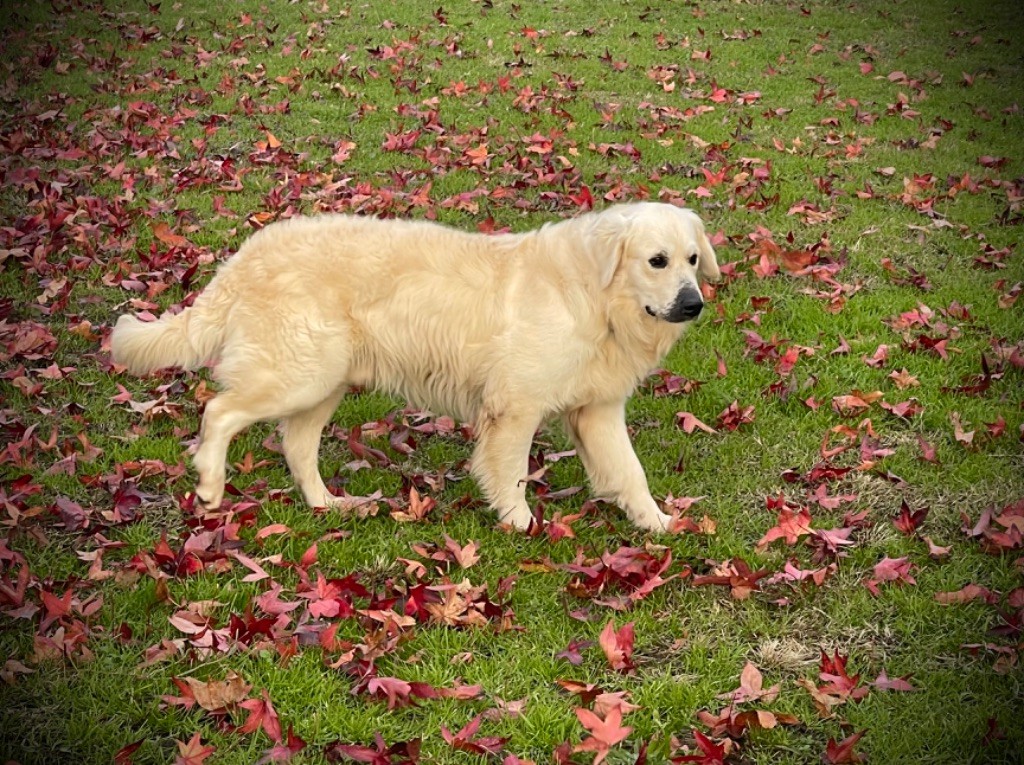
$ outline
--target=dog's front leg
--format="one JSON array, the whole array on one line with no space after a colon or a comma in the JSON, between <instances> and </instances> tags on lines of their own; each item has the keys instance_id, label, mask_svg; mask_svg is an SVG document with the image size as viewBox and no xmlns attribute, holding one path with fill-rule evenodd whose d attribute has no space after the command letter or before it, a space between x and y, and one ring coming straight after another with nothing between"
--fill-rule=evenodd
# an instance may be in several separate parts
<instances>
[{"instance_id":1,"label":"dog's front leg","mask_svg":"<svg viewBox=\"0 0 1024 765\"><path fill-rule=\"evenodd\" d=\"M471 462L471 471L501 522L525 530L531 522L532 513L525 497L529 453L534 434L542 419L539 414L527 413L505 413L495 409L488 409L481 414L476 425L477 442Z\"/></svg>"},{"instance_id":2,"label":"dog's front leg","mask_svg":"<svg viewBox=\"0 0 1024 765\"><path fill-rule=\"evenodd\" d=\"M586 470L593 490L596 494L610 498L624 510L631 521L638 527L651 530L665 530L671 517L662 512L651 495L644 471L631 443L625 421L625 401L587 405L571 412L564 419Z\"/></svg>"}]
</instances>

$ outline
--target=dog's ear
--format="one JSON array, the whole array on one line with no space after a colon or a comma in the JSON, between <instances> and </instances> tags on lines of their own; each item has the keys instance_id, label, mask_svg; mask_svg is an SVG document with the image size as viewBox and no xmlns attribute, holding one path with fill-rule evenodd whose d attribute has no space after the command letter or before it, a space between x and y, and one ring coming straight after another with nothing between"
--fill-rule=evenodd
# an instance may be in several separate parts
<instances>
[{"instance_id":1,"label":"dog's ear","mask_svg":"<svg viewBox=\"0 0 1024 765\"><path fill-rule=\"evenodd\" d=\"M627 216L616 210L608 210L594 215L584 242L586 253L593 266L599 288L603 290L610 286L624 257L630 228L630 222Z\"/></svg>"},{"instance_id":2,"label":"dog's ear","mask_svg":"<svg viewBox=\"0 0 1024 765\"><path fill-rule=\"evenodd\" d=\"M709 240L702 220L699 215L689 208L676 208L678 213L684 217L693 232L696 244L698 257L698 272L703 281L716 282L722 277L718 265L715 251Z\"/></svg>"},{"instance_id":3,"label":"dog's ear","mask_svg":"<svg viewBox=\"0 0 1024 765\"><path fill-rule=\"evenodd\" d=\"M716 254L703 228L703 225L700 225L697 238L698 250L698 269L699 273L706 281L715 282L719 281L721 274L717 261Z\"/></svg>"}]
</instances>

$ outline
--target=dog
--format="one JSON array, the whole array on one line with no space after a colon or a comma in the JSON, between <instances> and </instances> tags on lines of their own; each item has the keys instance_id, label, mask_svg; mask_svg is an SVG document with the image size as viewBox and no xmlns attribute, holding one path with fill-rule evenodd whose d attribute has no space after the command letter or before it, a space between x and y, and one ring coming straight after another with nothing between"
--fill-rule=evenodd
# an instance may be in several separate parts
<instances>
[{"instance_id":1,"label":"dog","mask_svg":"<svg viewBox=\"0 0 1024 765\"><path fill-rule=\"evenodd\" d=\"M640 529L663 530L669 520L652 496L627 431L624 405L638 384L654 369L704 306L700 283L720 278L715 252L696 213L667 203L641 202L616 205L524 233L493 235L468 233L427 221L386 220L338 214L297 217L270 224L243 243L188 309L147 322L122 314L110 335L113 361L136 375L164 368L210 366L221 391L205 406L194 464L198 474L197 498L206 508L219 508L225 488L227 447L233 436L257 421L278 420L283 424L283 452L295 483L310 507L343 505L344 500L329 493L317 467L321 434L348 387L361 386L399 395L417 406L472 422L476 441L469 470L501 522L526 530L533 517L525 495L528 458L534 433L546 419L562 418L596 494L614 501Z\"/></svg>"}]
</instances>

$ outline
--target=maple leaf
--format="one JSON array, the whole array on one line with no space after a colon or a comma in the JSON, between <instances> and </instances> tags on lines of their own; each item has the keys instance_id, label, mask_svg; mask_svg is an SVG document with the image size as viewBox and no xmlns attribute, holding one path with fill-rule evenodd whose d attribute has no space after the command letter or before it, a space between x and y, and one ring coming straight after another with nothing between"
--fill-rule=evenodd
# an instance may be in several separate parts
<instances>
[{"instance_id":1,"label":"maple leaf","mask_svg":"<svg viewBox=\"0 0 1024 765\"><path fill-rule=\"evenodd\" d=\"M425 608L433 620L452 626L463 624L470 609L467 600L459 594L454 586L449 586L444 589L445 594L443 602L426 603Z\"/></svg>"},{"instance_id":2,"label":"maple leaf","mask_svg":"<svg viewBox=\"0 0 1024 765\"><path fill-rule=\"evenodd\" d=\"M885 556L873 569L874 578L864 580L864 584L874 596L880 595L877 585L882 582L905 582L912 585L916 584L915 579L911 576L910 571L914 567L907 557L895 559Z\"/></svg>"},{"instance_id":3,"label":"maple leaf","mask_svg":"<svg viewBox=\"0 0 1024 765\"><path fill-rule=\"evenodd\" d=\"M356 143L342 138L333 145L334 152L331 157L332 161L338 164L342 164L350 159L352 151L357 147Z\"/></svg>"},{"instance_id":4,"label":"maple leaf","mask_svg":"<svg viewBox=\"0 0 1024 765\"><path fill-rule=\"evenodd\" d=\"M692 434L694 430L699 429L710 434L715 434L717 431L704 423L695 416L689 412L678 412L676 415L677 426L681 428L686 434Z\"/></svg>"},{"instance_id":5,"label":"maple leaf","mask_svg":"<svg viewBox=\"0 0 1024 765\"><path fill-rule=\"evenodd\" d=\"M945 605L952 604L961 604L977 600L981 600L986 603L993 605L998 602L998 594L982 586L975 584L969 584L957 591L935 593L934 598L937 602Z\"/></svg>"},{"instance_id":6,"label":"maple leaf","mask_svg":"<svg viewBox=\"0 0 1024 765\"><path fill-rule=\"evenodd\" d=\"M732 431L736 430L742 425L749 424L754 421L755 413L755 407L752 405L741 408L738 401L734 401L724 410L718 416L717 423L719 428L723 428Z\"/></svg>"},{"instance_id":7,"label":"maple leaf","mask_svg":"<svg viewBox=\"0 0 1024 765\"><path fill-rule=\"evenodd\" d=\"M954 436L956 441L967 447L971 446L975 435L975 431L965 431L961 419L961 415L957 412L951 412L949 416L954 430Z\"/></svg>"},{"instance_id":8,"label":"maple leaf","mask_svg":"<svg viewBox=\"0 0 1024 765\"><path fill-rule=\"evenodd\" d=\"M631 726L621 726L623 712L620 707L613 707L608 710L606 717L602 718L592 711L584 708L575 708L575 713L580 723L591 735L572 748L574 752L590 751L595 752L594 765L599 765L609 754L611 747L625 740L633 730Z\"/></svg>"},{"instance_id":9,"label":"maple leaf","mask_svg":"<svg viewBox=\"0 0 1024 765\"><path fill-rule=\"evenodd\" d=\"M133 765L132 755L148 740L144 738L126 745L117 751L114 755L113 759L114 765Z\"/></svg>"},{"instance_id":10,"label":"maple leaf","mask_svg":"<svg viewBox=\"0 0 1024 765\"><path fill-rule=\"evenodd\" d=\"M856 391L854 393L843 395L833 397L832 404L834 410L839 414L843 416L856 416L861 414L868 409L872 404L883 396L882 391L877 391L867 394Z\"/></svg>"},{"instance_id":11,"label":"maple leaf","mask_svg":"<svg viewBox=\"0 0 1024 765\"><path fill-rule=\"evenodd\" d=\"M246 698L251 688L244 678L233 671L229 670L225 680L217 680L204 682L191 678L185 678L197 703L204 709L211 711L217 711L231 707Z\"/></svg>"},{"instance_id":12,"label":"maple leaf","mask_svg":"<svg viewBox=\"0 0 1024 765\"><path fill-rule=\"evenodd\" d=\"M625 698L629 695L629 691L619 691L617 692L604 692L600 693L594 698L592 708L595 713L602 717L606 717L611 709L616 708L624 715L641 708L637 705L631 703Z\"/></svg>"},{"instance_id":13,"label":"maple leaf","mask_svg":"<svg viewBox=\"0 0 1024 765\"><path fill-rule=\"evenodd\" d=\"M410 696L412 688L410 683L395 677L375 677L370 679L367 687L369 694L377 696L384 695L387 699L387 709L393 709L414 704Z\"/></svg>"},{"instance_id":14,"label":"maple leaf","mask_svg":"<svg viewBox=\"0 0 1024 765\"><path fill-rule=\"evenodd\" d=\"M891 522L897 529L906 536L914 536L918 528L927 516L930 509L926 507L912 512L905 499L901 501L900 515Z\"/></svg>"},{"instance_id":15,"label":"maple leaf","mask_svg":"<svg viewBox=\"0 0 1024 765\"><path fill-rule=\"evenodd\" d=\"M478 562L480 558L477 552L479 548L479 544L471 540L464 547L445 534L445 547L451 555L452 559L463 569L468 568Z\"/></svg>"},{"instance_id":16,"label":"maple leaf","mask_svg":"<svg viewBox=\"0 0 1024 765\"><path fill-rule=\"evenodd\" d=\"M178 754L174 761L174 765L203 765L208 757L216 751L216 747L212 746L203 746L200 733L196 732L190 740L186 743L178 741L176 743L178 747Z\"/></svg>"},{"instance_id":17,"label":"maple leaf","mask_svg":"<svg viewBox=\"0 0 1024 765\"><path fill-rule=\"evenodd\" d=\"M881 690L892 691L913 691L917 690L908 681L909 675L894 679L890 679L884 669L883 669L875 680L870 684Z\"/></svg>"},{"instance_id":18,"label":"maple leaf","mask_svg":"<svg viewBox=\"0 0 1024 765\"><path fill-rule=\"evenodd\" d=\"M275 616L288 613L301 606L301 601L282 601L279 597L284 588L278 583L274 582L269 590L258 596L252 601L264 612Z\"/></svg>"},{"instance_id":19,"label":"maple leaf","mask_svg":"<svg viewBox=\"0 0 1024 765\"><path fill-rule=\"evenodd\" d=\"M753 591L760 589L760 580L770 574L766 568L754 572L742 558L737 557L721 564L715 565L711 574L693 577L693 585L698 586L711 584L728 586L732 597L738 600L743 600L749 597Z\"/></svg>"},{"instance_id":20,"label":"maple leaf","mask_svg":"<svg viewBox=\"0 0 1024 765\"><path fill-rule=\"evenodd\" d=\"M629 674L634 668L631 658L633 653L634 635L634 626L631 621L616 631L613 619L609 620L599 635L599 644L606 656L611 667L617 671Z\"/></svg>"},{"instance_id":21,"label":"maple leaf","mask_svg":"<svg viewBox=\"0 0 1024 765\"><path fill-rule=\"evenodd\" d=\"M39 595L41 601L47 613L40 623L39 632L45 632L52 623L57 620L71 615L72 607L73 590L69 588L60 598L45 590L42 590Z\"/></svg>"},{"instance_id":22,"label":"maple leaf","mask_svg":"<svg viewBox=\"0 0 1024 765\"><path fill-rule=\"evenodd\" d=\"M243 733L251 733L262 728L269 738L275 743L280 743L282 739L282 731L280 721L267 692L265 688L261 691L262 699L248 699L240 703L239 707L250 712L246 722L237 730Z\"/></svg>"},{"instance_id":23,"label":"maple leaf","mask_svg":"<svg viewBox=\"0 0 1024 765\"><path fill-rule=\"evenodd\" d=\"M727 753L728 738L724 744L719 744L695 728L692 733L697 746L700 750L701 754L677 756L670 758L673 763L693 762L702 765L725 765Z\"/></svg>"},{"instance_id":24,"label":"maple leaf","mask_svg":"<svg viewBox=\"0 0 1024 765\"><path fill-rule=\"evenodd\" d=\"M784 539L785 543L791 546L796 544L800 537L812 533L811 523L812 519L809 511L805 508L801 508L799 512L795 512L789 507L784 505L779 512L777 525L768 530L758 542L754 548L761 553L771 542L777 539Z\"/></svg>"},{"instance_id":25,"label":"maple leaf","mask_svg":"<svg viewBox=\"0 0 1024 765\"><path fill-rule=\"evenodd\" d=\"M848 657L842 655L836 650L830 658L823 650L820 656L820 678L826 684L817 689L821 694L833 697L841 704L848 699L859 701L867 695L869 689L860 685L860 674L850 676L846 670ZM819 697L815 697L816 702Z\"/></svg>"},{"instance_id":26,"label":"maple leaf","mask_svg":"<svg viewBox=\"0 0 1024 765\"><path fill-rule=\"evenodd\" d=\"M414 765L419 762L420 749L421 743L420 739L415 739L390 745L386 743L380 733L374 733L374 747L336 742L328 744L324 751L325 756L329 762L336 762L348 760L376 765Z\"/></svg>"},{"instance_id":27,"label":"maple leaf","mask_svg":"<svg viewBox=\"0 0 1024 765\"><path fill-rule=\"evenodd\" d=\"M847 554L840 548L855 545L854 541L849 538L856 529L851 526L839 528L829 529L814 529L809 541L815 549L814 559L817 562L828 557L842 557Z\"/></svg>"},{"instance_id":28,"label":"maple leaf","mask_svg":"<svg viewBox=\"0 0 1024 765\"><path fill-rule=\"evenodd\" d=\"M173 233L167 223L161 221L153 224L152 229L153 235L162 242L171 247L186 247L191 243L183 236Z\"/></svg>"},{"instance_id":29,"label":"maple leaf","mask_svg":"<svg viewBox=\"0 0 1024 765\"><path fill-rule=\"evenodd\" d=\"M917 437L917 442L921 452L919 459L931 463L938 464L937 452L935 447L918 434Z\"/></svg>"},{"instance_id":30,"label":"maple leaf","mask_svg":"<svg viewBox=\"0 0 1024 765\"><path fill-rule=\"evenodd\" d=\"M852 763L864 763L864 758L854 751L854 747L867 731L865 730L851 735L837 743L833 738L829 738L826 747L826 751L823 756L824 761L830 765L842 765Z\"/></svg>"},{"instance_id":31,"label":"maple leaf","mask_svg":"<svg viewBox=\"0 0 1024 765\"><path fill-rule=\"evenodd\" d=\"M441 729L442 736L454 749L480 755L488 754L495 755L500 753L508 739L503 737L476 737L482 720L482 715L477 715L457 733L453 734L442 724Z\"/></svg>"},{"instance_id":32,"label":"maple leaf","mask_svg":"<svg viewBox=\"0 0 1024 765\"><path fill-rule=\"evenodd\" d=\"M564 650L556 654L556 658L564 659L571 664L578 666L584 661L580 651L594 645L594 641L582 640L572 640Z\"/></svg>"},{"instance_id":33,"label":"maple leaf","mask_svg":"<svg viewBox=\"0 0 1024 765\"><path fill-rule=\"evenodd\" d=\"M409 500L408 507L404 509L393 509L390 514L393 519L399 522L416 522L424 520L430 511L436 507L436 501L431 497L422 497L414 486L409 490Z\"/></svg>"},{"instance_id":34,"label":"maple leaf","mask_svg":"<svg viewBox=\"0 0 1024 765\"><path fill-rule=\"evenodd\" d=\"M285 741L276 743L273 747L265 752L263 757L257 761L256 765L267 765L267 763L276 763L287 762L296 754L303 750L307 745L306 741L295 734L290 724Z\"/></svg>"},{"instance_id":35,"label":"maple leaf","mask_svg":"<svg viewBox=\"0 0 1024 765\"><path fill-rule=\"evenodd\" d=\"M928 545L928 556L935 560L942 560L947 556L948 556L953 547L949 546L943 547L934 543L929 536L923 536L923 541Z\"/></svg>"},{"instance_id":36,"label":"maple leaf","mask_svg":"<svg viewBox=\"0 0 1024 765\"><path fill-rule=\"evenodd\" d=\"M768 704L778 696L780 684L777 684L766 690L763 689L763 677L756 665L748 661L741 672L740 677L740 687L728 693L717 695L718 699L730 699L733 704L739 704L762 699Z\"/></svg>"},{"instance_id":37,"label":"maple leaf","mask_svg":"<svg viewBox=\"0 0 1024 765\"><path fill-rule=\"evenodd\" d=\"M588 704L592 703L597 697L603 693L602 689L596 685L591 683L584 683L579 681L558 679L556 683L570 693L576 694L580 696L583 703Z\"/></svg>"},{"instance_id":38,"label":"maple leaf","mask_svg":"<svg viewBox=\"0 0 1024 765\"><path fill-rule=\"evenodd\" d=\"M821 568L815 569L801 570L796 564L796 560L788 560L784 565L783 570L773 575L766 581L771 585L782 581L795 582L803 582L809 580L820 587L828 577L835 573L838 568L837 564L833 563Z\"/></svg>"},{"instance_id":39,"label":"maple leaf","mask_svg":"<svg viewBox=\"0 0 1024 765\"><path fill-rule=\"evenodd\" d=\"M229 550L226 555L233 558L251 571L251 573L242 578L242 582L255 582L270 578L270 574L255 561L240 551L238 550Z\"/></svg>"}]
</instances>

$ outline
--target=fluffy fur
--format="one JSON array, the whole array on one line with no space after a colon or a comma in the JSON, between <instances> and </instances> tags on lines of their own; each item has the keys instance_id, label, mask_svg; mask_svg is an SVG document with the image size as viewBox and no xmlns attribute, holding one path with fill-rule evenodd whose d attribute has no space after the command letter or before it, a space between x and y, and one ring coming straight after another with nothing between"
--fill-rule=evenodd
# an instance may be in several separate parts
<instances>
[{"instance_id":1,"label":"fluffy fur","mask_svg":"<svg viewBox=\"0 0 1024 765\"><path fill-rule=\"evenodd\" d=\"M208 507L218 507L223 497L227 446L234 435L258 420L281 420L285 458L296 482L310 506L339 504L324 485L317 463L321 432L349 386L367 386L400 395L413 404L472 422L477 436L471 471L502 521L526 529L531 519L524 482L532 436L544 419L561 416L576 446L594 492L614 500L638 527L660 530L668 520L652 497L627 433L624 404L638 383L660 361L701 307L699 280L719 277L715 254L695 213L666 204L639 203L615 206L523 234L492 236L466 233L432 223L329 215L291 219L268 226L248 239L189 308L147 324L127 315L119 318L110 340L114 361L141 375L168 366L191 368L211 363L222 392L206 405L195 463L199 478L196 495Z\"/></svg>"}]
</instances>

